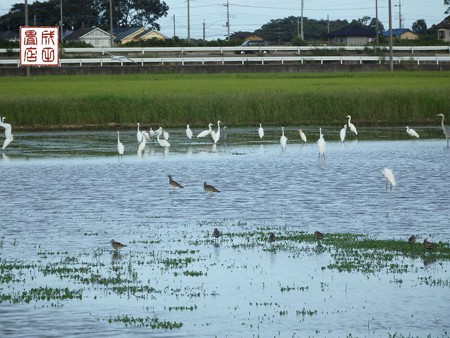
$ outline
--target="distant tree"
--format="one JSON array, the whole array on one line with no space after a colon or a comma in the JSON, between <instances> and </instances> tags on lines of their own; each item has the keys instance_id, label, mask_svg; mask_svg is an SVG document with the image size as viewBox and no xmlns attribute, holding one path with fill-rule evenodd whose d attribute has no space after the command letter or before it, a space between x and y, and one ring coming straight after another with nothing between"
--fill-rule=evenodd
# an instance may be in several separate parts
<instances>
[{"instance_id":1,"label":"distant tree","mask_svg":"<svg viewBox=\"0 0 450 338\"><path fill-rule=\"evenodd\" d=\"M374 29L375 30L376 30L376 26L377 20L376 18L372 18L368 26L369 27ZM379 33L384 31L384 27L380 20L378 20L378 31Z\"/></svg>"},{"instance_id":2,"label":"distant tree","mask_svg":"<svg viewBox=\"0 0 450 338\"><path fill-rule=\"evenodd\" d=\"M423 35L427 34L427 29L428 31L427 25L424 19L419 19L412 24L412 27L411 27L414 32L418 34Z\"/></svg>"},{"instance_id":3,"label":"distant tree","mask_svg":"<svg viewBox=\"0 0 450 338\"><path fill-rule=\"evenodd\" d=\"M370 22L371 18L368 16L363 16L363 17L356 20L353 20L353 22L355 22L359 24L364 26L368 26Z\"/></svg>"},{"instance_id":4,"label":"distant tree","mask_svg":"<svg viewBox=\"0 0 450 338\"><path fill-rule=\"evenodd\" d=\"M445 12L445 14L450 14L450 0L444 0L444 5L449 5L449 6Z\"/></svg>"}]
</instances>

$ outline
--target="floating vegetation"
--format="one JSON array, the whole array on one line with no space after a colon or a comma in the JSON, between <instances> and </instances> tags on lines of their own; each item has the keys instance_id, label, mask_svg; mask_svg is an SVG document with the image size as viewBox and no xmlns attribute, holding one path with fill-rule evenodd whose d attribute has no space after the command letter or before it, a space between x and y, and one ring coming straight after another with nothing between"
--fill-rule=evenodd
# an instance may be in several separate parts
<instances>
[{"instance_id":1,"label":"floating vegetation","mask_svg":"<svg viewBox=\"0 0 450 338\"><path fill-rule=\"evenodd\" d=\"M0 294L0 302L21 303L29 303L32 301L42 301L61 300L65 300L82 299L82 290L69 290L69 288L60 288L42 287L37 288L33 288L27 291L24 291L7 295L8 294Z\"/></svg>"},{"instance_id":2,"label":"floating vegetation","mask_svg":"<svg viewBox=\"0 0 450 338\"><path fill-rule=\"evenodd\" d=\"M110 317L108 321L109 323L120 322L124 323L126 327L127 326L140 327L148 327L152 329L162 329L169 330L178 329L182 327L183 323L179 322L161 321L156 317L151 317L153 318L147 317L144 318L140 317L136 317L125 315L122 316Z\"/></svg>"}]
</instances>

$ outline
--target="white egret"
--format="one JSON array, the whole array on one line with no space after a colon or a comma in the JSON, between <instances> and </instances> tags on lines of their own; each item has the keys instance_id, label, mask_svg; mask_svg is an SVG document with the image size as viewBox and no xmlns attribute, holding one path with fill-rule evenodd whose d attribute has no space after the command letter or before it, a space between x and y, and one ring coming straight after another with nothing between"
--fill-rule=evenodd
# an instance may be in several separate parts
<instances>
[{"instance_id":1,"label":"white egret","mask_svg":"<svg viewBox=\"0 0 450 338\"><path fill-rule=\"evenodd\" d=\"M209 196L212 193L221 192L213 186L204 182L204 189L208 194Z\"/></svg>"},{"instance_id":2,"label":"white egret","mask_svg":"<svg viewBox=\"0 0 450 338\"><path fill-rule=\"evenodd\" d=\"M171 175L168 175L169 181L169 185L173 188L174 192L175 190L180 188L184 188L181 184L174 180L173 179Z\"/></svg>"},{"instance_id":3,"label":"white egret","mask_svg":"<svg viewBox=\"0 0 450 338\"><path fill-rule=\"evenodd\" d=\"M225 141L227 138L227 126L225 126L222 128L221 139Z\"/></svg>"},{"instance_id":4,"label":"white egret","mask_svg":"<svg viewBox=\"0 0 450 338\"><path fill-rule=\"evenodd\" d=\"M283 152L284 151L286 147L287 142L287 138L284 134L284 127L282 127L282 136L280 138L280 143L282 147Z\"/></svg>"},{"instance_id":5,"label":"white egret","mask_svg":"<svg viewBox=\"0 0 450 338\"><path fill-rule=\"evenodd\" d=\"M444 125L444 114L440 113L442 114L436 114L436 116L438 116L442 117L441 123L441 127L443 131L445 138L446 136L447 144L447 148L449 145L450 133L450 129Z\"/></svg>"},{"instance_id":6,"label":"white egret","mask_svg":"<svg viewBox=\"0 0 450 338\"><path fill-rule=\"evenodd\" d=\"M409 126L406 126L406 130L407 134L411 136L412 137L419 138L419 134L414 130L415 129L409 128Z\"/></svg>"},{"instance_id":7,"label":"white egret","mask_svg":"<svg viewBox=\"0 0 450 338\"><path fill-rule=\"evenodd\" d=\"M352 132L356 135L358 135L355 125L351 123L351 116L349 115L345 116L348 118L348 126L351 131Z\"/></svg>"},{"instance_id":8,"label":"white egret","mask_svg":"<svg viewBox=\"0 0 450 338\"><path fill-rule=\"evenodd\" d=\"M145 150L146 144L146 138L144 137L142 137L142 139L138 147L138 152L137 150L138 156L142 157L143 151Z\"/></svg>"},{"instance_id":9,"label":"white egret","mask_svg":"<svg viewBox=\"0 0 450 338\"><path fill-rule=\"evenodd\" d=\"M258 131L258 134L261 140L264 136L264 129L262 128L262 124L260 123Z\"/></svg>"},{"instance_id":10,"label":"white egret","mask_svg":"<svg viewBox=\"0 0 450 338\"><path fill-rule=\"evenodd\" d=\"M150 138L156 137L155 133L157 132L153 131L152 127L150 127L149 134Z\"/></svg>"},{"instance_id":11,"label":"white egret","mask_svg":"<svg viewBox=\"0 0 450 338\"><path fill-rule=\"evenodd\" d=\"M12 142L14 138L12 134L12 129L11 124L7 123L4 122L5 118L6 117L2 117L0 120L0 127L3 127L5 130L5 139L2 148L3 150Z\"/></svg>"},{"instance_id":12,"label":"white egret","mask_svg":"<svg viewBox=\"0 0 450 338\"><path fill-rule=\"evenodd\" d=\"M394 175L392 169L385 167L382 171L382 173L384 176L386 180L386 191L388 187L389 184L391 188L391 190L396 187L395 186L396 184Z\"/></svg>"},{"instance_id":13,"label":"white egret","mask_svg":"<svg viewBox=\"0 0 450 338\"><path fill-rule=\"evenodd\" d=\"M2 148L2 150L6 149L8 146L13 140L14 139L13 136L9 136L11 137L6 138L4 141Z\"/></svg>"},{"instance_id":14,"label":"white egret","mask_svg":"<svg viewBox=\"0 0 450 338\"><path fill-rule=\"evenodd\" d=\"M340 139L342 143L344 142L346 135L347 124L346 123L340 131Z\"/></svg>"},{"instance_id":15,"label":"white egret","mask_svg":"<svg viewBox=\"0 0 450 338\"><path fill-rule=\"evenodd\" d=\"M163 129L162 132L162 133L164 140L168 141L169 137L169 133Z\"/></svg>"},{"instance_id":16,"label":"white egret","mask_svg":"<svg viewBox=\"0 0 450 338\"><path fill-rule=\"evenodd\" d=\"M137 132L136 134L137 138L137 142L140 143L142 142L143 135L141 131L140 130L140 123L137 123Z\"/></svg>"},{"instance_id":17,"label":"white egret","mask_svg":"<svg viewBox=\"0 0 450 338\"><path fill-rule=\"evenodd\" d=\"M192 139L193 133L191 129L190 128L189 124L187 124L186 129L186 135L188 139Z\"/></svg>"},{"instance_id":18,"label":"white egret","mask_svg":"<svg viewBox=\"0 0 450 338\"><path fill-rule=\"evenodd\" d=\"M325 158L326 145L326 141L324 140L323 135L321 131L321 128L319 128L319 138L317 142L319 150L319 158L321 157Z\"/></svg>"},{"instance_id":19,"label":"white egret","mask_svg":"<svg viewBox=\"0 0 450 338\"><path fill-rule=\"evenodd\" d=\"M210 134L212 130L211 128L213 124L211 123L207 126L209 126L209 129L203 131L197 135L197 138L205 137L209 135L210 135Z\"/></svg>"},{"instance_id":20,"label":"white egret","mask_svg":"<svg viewBox=\"0 0 450 338\"><path fill-rule=\"evenodd\" d=\"M161 147L165 148L165 149L170 147L170 143L166 140L165 139L161 139L159 138L160 136L161 135L157 134L157 141L158 143Z\"/></svg>"},{"instance_id":21,"label":"white egret","mask_svg":"<svg viewBox=\"0 0 450 338\"><path fill-rule=\"evenodd\" d=\"M121 158L124 153L124 146L122 142L120 140L119 131L117 131L117 146L118 152Z\"/></svg>"},{"instance_id":22,"label":"white egret","mask_svg":"<svg viewBox=\"0 0 450 338\"><path fill-rule=\"evenodd\" d=\"M217 125L218 127L217 132L216 132L212 130L210 134L214 142L215 145L219 140L220 138L220 125L221 121L219 121L221 120L217 121Z\"/></svg>"},{"instance_id":23,"label":"white egret","mask_svg":"<svg viewBox=\"0 0 450 338\"><path fill-rule=\"evenodd\" d=\"M306 135L305 134L302 129L300 129L298 130L301 140L306 143L307 141Z\"/></svg>"},{"instance_id":24,"label":"white egret","mask_svg":"<svg viewBox=\"0 0 450 338\"><path fill-rule=\"evenodd\" d=\"M148 132L146 131L142 131L142 136L146 138L147 142L148 141L150 140L150 136Z\"/></svg>"}]
</instances>

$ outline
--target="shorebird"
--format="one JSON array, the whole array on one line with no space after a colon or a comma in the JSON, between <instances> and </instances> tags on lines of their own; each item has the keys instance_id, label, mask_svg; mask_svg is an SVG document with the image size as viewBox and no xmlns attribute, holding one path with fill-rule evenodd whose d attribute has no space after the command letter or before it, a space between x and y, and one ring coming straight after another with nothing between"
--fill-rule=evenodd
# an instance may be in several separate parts
<instances>
[{"instance_id":1,"label":"shorebird","mask_svg":"<svg viewBox=\"0 0 450 338\"><path fill-rule=\"evenodd\" d=\"M348 126L351 131L352 132L356 135L358 135L355 125L351 123L351 116L349 115L345 116L348 118Z\"/></svg>"},{"instance_id":2,"label":"shorebird","mask_svg":"<svg viewBox=\"0 0 450 338\"><path fill-rule=\"evenodd\" d=\"M314 233L314 237L318 240L322 240L324 237L323 233L322 233L319 231L315 231Z\"/></svg>"},{"instance_id":3,"label":"shorebird","mask_svg":"<svg viewBox=\"0 0 450 338\"><path fill-rule=\"evenodd\" d=\"M264 129L262 128L262 124L260 123L258 131L258 134L261 140L264 136Z\"/></svg>"},{"instance_id":4,"label":"shorebird","mask_svg":"<svg viewBox=\"0 0 450 338\"><path fill-rule=\"evenodd\" d=\"M430 250L434 249L434 245L431 241L430 243L427 239L424 239L423 244L424 248L428 250Z\"/></svg>"},{"instance_id":5,"label":"shorebird","mask_svg":"<svg viewBox=\"0 0 450 338\"><path fill-rule=\"evenodd\" d=\"M393 187L394 189L396 184L393 172L391 169L386 167L382 170L382 174L383 174L386 180L386 191L387 189L389 184L391 185L391 191Z\"/></svg>"},{"instance_id":6,"label":"shorebird","mask_svg":"<svg viewBox=\"0 0 450 338\"><path fill-rule=\"evenodd\" d=\"M409 245L410 244L414 244L416 241L416 237L415 235L411 235L408 240Z\"/></svg>"},{"instance_id":7,"label":"shorebird","mask_svg":"<svg viewBox=\"0 0 450 338\"><path fill-rule=\"evenodd\" d=\"M110 242L112 247L117 250L121 249L127 246L123 244L114 240L113 238Z\"/></svg>"},{"instance_id":8,"label":"shorebird","mask_svg":"<svg viewBox=\"0 0 450 338\"><path fill-rule=\"evenodd\" d=\"M306 143L307 141L306 135L305 134L302 129L300 129L298 130L301 140Z\"/></svg>"},{"instance_id":9,"label":"shorebird","mask_svg":"<svg viewBox=\"0 0 450 338\"><path fill-rule=\"evenodd\" d=\"M221 235L221 232L216 228L214 228L212 235L213 238L214 236L214 241L217 242L217 241Z\"/></svg>"},{"instance_id":10,"label":"shorebird","mask_svg":"<svg viewBox=\"0 0 450 338\"><path fill-rule=\"evenodd\" d=\"M409 126L406 126L406 130L407 134L411 136L412 137L419 138L419 134L414 130L415 129L409 128Z\"/></svg>"},{"instance_id":11,"label":"shorebird","mask_svg":"<svg viewBox=\"0 0 450 338\"><path fill-rule=\"evenodd\" d=\"M168 175L169 181L169 185L172 187L174 191L178 188L185 188L182 185L177 182L178 181L173 180L171 175Z\"/></svg>"},{"instance_id":12,"label":"shorebird","mask_svg":"<svg viewBox=\"0 0 450 338\"><path fill-rule=\"evenodd\" d=\"M221 191L217 190L214 186L210 185L205 182L204 183L204 190L210 195L212 193L219 192Z\"/></svg>"},{"instance_id":13,"label":"shorebird","mask_svg":"<svg viewBox=\"0 0 450 338\"><path fill-rule=\"evenodd\" d=\"M269 234L268 238L268 242L271 243L275 242L276 241L276 237L274 233L273 232Z\"/></svg>"}]
</instances>

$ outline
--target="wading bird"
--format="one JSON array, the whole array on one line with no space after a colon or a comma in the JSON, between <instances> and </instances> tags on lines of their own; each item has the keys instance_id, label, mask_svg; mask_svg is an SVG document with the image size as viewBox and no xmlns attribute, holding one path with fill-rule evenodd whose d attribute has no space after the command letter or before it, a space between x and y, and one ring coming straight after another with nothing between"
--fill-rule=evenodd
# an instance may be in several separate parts
<instances>
[{"instance_id":1,"label":"wading bird","mask_svg":"<svg viewBox=\"0 0 450 338\"><path fill-rule=\"evenodd\" d=\"M409 126L406 126L406 130L407 134L411 136L412 137L419 138L419 134L414 130L415 129L409 128Z\"/></svg>"},{"instance_id":2,"label":"wading bird","mask_svg":"<svg viewBox=\"0 0 450 338\"><path fill-rule=\"evenodd\" d=\"M348 118L348 126L351 131L352 132L356 135L358 135L355 125L351 123L351 116L349 115L345 116Z\"/></svg>"},{"instance_id":3,"label":"wading bird","mask_svg":"<svg viewBox=\"0 0 450 338\"><path fill-rule=\"evenodd\" d=\"M426 250L430 250L434 249L434 245L431 241L430 243L427 239L424 239L423 244L423 245Z\"/></svg>"},{"instance_id":4,"label":"wading bird","mask_svg":"<svg viewBox=\"0 0 450 338\"><path fill-rule=\"evenodd\" d=\"M140 143L142 142L143 135L141 131L140 130L140 123L137 123L137 132L136 134L137 138L137 142Z\"/></svg>"},{"instance_id":5,"label":"wading bird","mask_svg":"<svg viewBox=\"0 0 450 338\"><path fill-rule=\"evenodd\" d=\"M319 231L315 231L314 233L314 237L318 240L322 240L324 237L323 233L322 233Z\"/></svg>"},{"instance_id":6,"label":"wading bird","mask_svg":"<svg viewBox=\"0 0 450 338\"><path fill-rule=\"evenodd\" d=\"M222 129L221 138L222 140L226 141L227 137L227 126L224 126Z\"/></svg>"},{"instance_id":7,"label":"wading bird","mask_svg":"<svg viewBox=\"0 0 450 338\"><path fill-rule=\"evenodd\" d=\"M444 114L439 114L435 115L438 116L442 117L441 123L441 127L443 131L444 135L446 138L447 143L447 147L449 147L450 131L450 129L445 126L444 123Z\"/></svg>"},{"instance_id":8,"label":"wading bird","mask_svg":"<svg viewBox=\"0 0 450 338\"><path fill-rule=\"evenodd\" d=\"M209 196L212 193L221 192L213 186L208 184L205 181L204 183L204 189L208 194Z\"/></svg>"},{"instance_id":9,"label":"wading bird","mask_svg":"<svg viewBox=\"0 0 450 338\"><path fill-rule=\"evenodd\" d=\"M302 129L300 129L298 130L301 140L306 143L307 141L306 135L305 134Z\"/></svg>"},{"instance_id":10,"label":"wading bird","mask_svg":"<svg viewBox=\"0 0 450 338\"><path fill-rule=\"evenodd\" d=\"M283 151L285 150L287 142L287 138L284 134L284 127L282 127L282 136L280 138L280 143Z\"/></svg>"},{"instance_id":11,"label":"wading bird","mask_svg":"<svg viewBox=\"0 0 450 338\"><path fill-rule=\"evenodd\" d=\"M415 243L417 238L416 237L415 235L411 235L408 240L409 245L410 244L414 244Z\"/></svg>"},{"instance_id":12,"label":"wading bird","mask_svg":"<svg viewBox=\"0 0 450 338\"><path fill-rule=\"evenodd\" d=\"M319 150L319 158L325 158L326 144L325 139L324 141L323 135L321 131L321 128L319 128L319 138L317 142Z\"/></svg>"},{"instance_id":13,"label":"wading bird","mask_svg":"<svg viewBox=\"0 0 450 338\"><path fill-rule=\"evenodd\" d=\"M118 130L117 133L117 147L120 158L124 153L124 146L122 142L120 141L119 132Z\"/></svg>"},{"instance_id":14,"label":"wading bird","mask_svg":"<svg viewBox=\"0 0 450 338\"><path fill-rule=\"evenodd\" d=\"M217 121L217 125L218 127L217 132L216 132L212 130L211 130L210 134L214 142L215 145L219 140L220 138L220 125L221 121L219 121L221 120Z\"/></svg>"},{"instance_id":15,"label":"wading bird","mask_svg":"<svg viewBox=\"0 0 450 338\"><path fill-rule=\"evenodd\" d=\"M173 180L171 175L168 175L169 181L169 185L173 188L174 192L175 190L180 188L184 188L181 184L174 180Z\"/></svg>"},{"instance_id":16,"label":"wading bird","mask_svg":"<svg viewBox=\"0 0 450 338\"><path fill-rule=\"evenodd\" d=\"M159 128L160 133L158 134L157 135L157 141L160 146L166 149L170 147L170 143L166 140L164 139L160 139L160 134L164 133L163 132L162 127Z\"/></svg>"},{"instance_id":17,"label":"wading bird","mask_svg":"<svg viewBox=\"0 0 450 338\"><path fill-rule=\"evenodd\" d=\"M382 171L382 173L384 176L386 180L386 191L387 189L389 184L390 184L391 190L396 187L395 186L396 184L394 176L392 169L385 167Z\"/></svg>"},{"instance_id":18,"label":"wading bird","mask_svg":"<svg viewBox=\"0 0 450 338\"><path fill-rule=\"evenodd\" d=\"M7 123L6 123L3 121L7 118L3 117L0 120L0 127L3 127L5 130L5 139L2 148L2 150L6 149L8 145L12 142L14 138L12 134L12 129L11 124Z\"/></svg>"},{"instance_id":19,"label":"wading bird","mask_svg":"<svg viewBox=\"0 0 450 338\"><path fill-rule=\"evenodd\" d=\"M347 124L346 123L340 131L340 139L342 143L344 142L346 135Z\"/></svg>"},{"instance_id":20,"label":"wading bird","mask_svg":"<svg viewBox=\"0 0 450 338\"><path fill-rule=\"evenodd\" d=\"M112 247L117 250L121 249L127 246L128 245L125 245L112 239L110 242Z\"/></svg>"},{"instance_id":21,"label":"wading bird","mask_svg":"<svg viewBox=\"0 0 450 338\"><path fill-rule=\"evenodd\" d=\"M271 243L275 242L276 241L276 237L274 233L273 232L269 234L268 238L268 242Z\"/></svg>"},{"instance_id":22,"label":"wading bird","mask_svg":"<svg viewBox=\"0 0 450 338\"><path fill-rule=\"evenodd\" d=\"M217 241L221 235L221 232L216 228L214 228L212 235L213 238L214 236L214 241L217 242Z\"/></svg>"},{"instance_id":23,"label":"wading bird","mask_svg":"<svg viewBox=\"0 0 450 338\"><path fill-rule=\"evenodd\" d=\"M260 122L260 125L258 129L258 134L261 140L264 136L264 128L263 130L262 125Z\"/></svg>"},{"instance_id":24,"label":"wading bird","mask_svg":"<svg viewBox=\"0 0 450 338\"><path fill-rule=\"evenodd\" d=\"M187 124L186 129L186 135L188 139L192 139L193 133L189 126L189 124Z\"/></svg>"},{"instance_id":25,"label":"wading bird","mask_svg":"<svg viewBox=\"0 0 450 338\"><path fill-rule=\"evenodd\" d=\"M206 137L206 136L210 135L210 134L212 130L211 128L213 124L211 123L208 125L209 129L203 131L198 134L197 137L198 138Z\"/></svg>"},{"instance_id":26,"label":"wading bird","mask_svg":"<svg viewBox=\"0 0 450 338\"><path fill-rule=\"evenodd\" d=\"M144 137L142 137L142 139L140 143L139 144L137 152L138 156L142 157L143 153L144 149L145 151L146 143L146 138Z\"/></svg>"}]
</instances>

